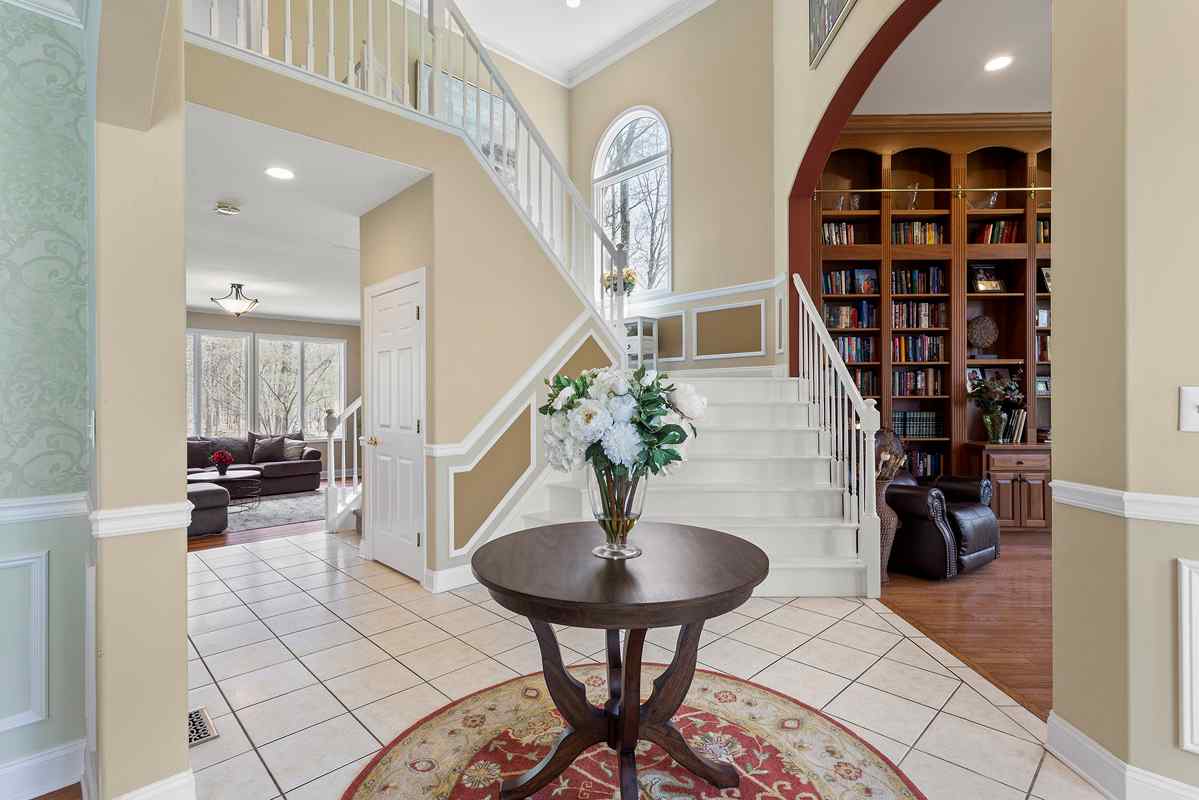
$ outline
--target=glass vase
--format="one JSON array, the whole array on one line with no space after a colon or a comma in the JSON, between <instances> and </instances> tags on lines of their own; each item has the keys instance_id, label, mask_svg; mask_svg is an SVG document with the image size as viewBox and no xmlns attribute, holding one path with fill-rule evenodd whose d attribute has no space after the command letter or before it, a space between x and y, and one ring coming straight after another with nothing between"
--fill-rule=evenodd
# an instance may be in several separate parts
<instances>
[{"instance_id":1,"label":"glass vase","mask_svg":"<svg viewBox=\"0 0 1199 800\"><path fill-rule=\"evenodd\" d=\"M1006 418L1006 414L1001 411L997 411L982 414L982 418L989 442L992 443L1000 443L1002 438L1002 434Z\"/></svg>"},{"instance_id":2,"label":"glass vase","mask_svg":"<svg viewBox=\"0 0 1199 800\"><path fill-rule=\"evenodd\" d=\"M588 492L593 515L605 534L605 543L593 549L593 555L610 560L623 560L637 557L642 553L641 549L628 543L629 534L642 514L648 477L644 472L622 475L615 474L611 468L593 468L588 471Z\"/></svg>"}]
</instances>

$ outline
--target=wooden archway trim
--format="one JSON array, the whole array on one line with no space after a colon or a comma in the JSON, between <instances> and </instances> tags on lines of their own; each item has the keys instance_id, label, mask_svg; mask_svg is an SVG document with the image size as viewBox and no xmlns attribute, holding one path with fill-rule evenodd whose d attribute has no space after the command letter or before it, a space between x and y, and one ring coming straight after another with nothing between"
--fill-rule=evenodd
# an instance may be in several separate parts
<instances>
[{"instance_id":1,"label":"wooden archway trim","mask_svg":"<svg viewBox=\"0 0 1199 800\"><path fill-rule=\"evenodd\" d=\"M811 139L797 172L789 199L788 220L788 254L790 275L799 274L808 286L812 286L813 244L812 214L813 194L825 163L852 112L882 67L899 45L941 0L904 0L879 29L851 67L829 103ZM788 288L789 308L789 342L795 342L798 330L798 296ZM789 350L790 375L798 375L798 351L793 345Z\"/></svg>"}]
</instances>

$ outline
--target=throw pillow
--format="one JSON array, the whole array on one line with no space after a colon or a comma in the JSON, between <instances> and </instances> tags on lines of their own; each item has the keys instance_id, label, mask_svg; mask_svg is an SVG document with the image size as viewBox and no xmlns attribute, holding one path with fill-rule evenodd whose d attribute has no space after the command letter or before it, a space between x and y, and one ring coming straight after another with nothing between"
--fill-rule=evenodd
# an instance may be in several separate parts
<instances>
[{"instance_id":1,"label":"throw pillow","mask_svg":"<svg viewBox=\"0 0 1199 800\"><path fill-rule=\"evenodd\" d=\"M297 460L301 460L306 446L305 440L299 439L294 439L289 437L285 437L284 442L284 460L290 461Z\"/></svg>"},{"instance_id":2,"label":"throw pillow","mask_svg":"<svg viewBox=\"0 0 1199 800\"><path fill-rule=\"evenodd\" d=\"M283 436L275 436L277 437L257 438L255 442L252 459L253 463L259 463L276 462L284 460L285 445Z\"/></svg>"},{"instance_id":3,"label":"throw pillow","mask_svg":"<svg viewBox=\"0 0 1199 800\"><path fill-rule=\"evenodd\" d=\"M187 467L200 469L212 467L209 460L212 445L210 441L203 439L187 439Z\"/></svg>"},{"instance_id":4,"label":"throw pillow","mask_svg":"<svg viewBox=\"0 0 1199 800\"><path fill-rule=\"evenodd\" d=\"M256 442L263 439L273 438L278 436L282 436L293 439L304 439L303 434L299 431L284 434L266 433L260 433L249 431L248 437L251 453L253 452Z\"/></svg>"}]
</instances>

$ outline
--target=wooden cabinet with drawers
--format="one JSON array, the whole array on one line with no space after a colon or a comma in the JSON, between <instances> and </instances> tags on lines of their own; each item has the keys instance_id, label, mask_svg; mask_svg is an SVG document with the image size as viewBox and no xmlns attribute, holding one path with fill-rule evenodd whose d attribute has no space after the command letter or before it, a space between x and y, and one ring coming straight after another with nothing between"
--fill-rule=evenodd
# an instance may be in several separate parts
<instances>
[{"instance_id":1,"label":"wooden cabinet with drawers","mask_svg":"<svg viewBox=\"0 0 1199 800\"><path fill-rule=\"evenodd\" d=\"M1050 446L1045 444L1006 444L968 443L968 472L989 478L992 482L993 492L991 507L1004 531L1048 531L1051 527L1051 459Z\"/></svg>"}]
</instances>

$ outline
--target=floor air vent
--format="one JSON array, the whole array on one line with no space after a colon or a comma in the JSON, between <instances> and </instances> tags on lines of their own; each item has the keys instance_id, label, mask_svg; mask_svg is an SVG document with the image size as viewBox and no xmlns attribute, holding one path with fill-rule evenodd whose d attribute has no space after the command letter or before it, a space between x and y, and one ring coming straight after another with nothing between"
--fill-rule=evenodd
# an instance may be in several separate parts
<instances>
[{"instance_id":1,"label":"floor air vent","mask_svg":"<svg viewBox=\"0 0 1199 800\"><path fill-rule=\"evenodd\" d=\"M219 737L219 734L208 713L206 707L200 707L188 713L188 738L189 748Z\"/></svg>"}]
</instances>

